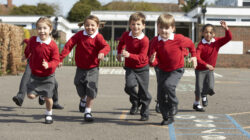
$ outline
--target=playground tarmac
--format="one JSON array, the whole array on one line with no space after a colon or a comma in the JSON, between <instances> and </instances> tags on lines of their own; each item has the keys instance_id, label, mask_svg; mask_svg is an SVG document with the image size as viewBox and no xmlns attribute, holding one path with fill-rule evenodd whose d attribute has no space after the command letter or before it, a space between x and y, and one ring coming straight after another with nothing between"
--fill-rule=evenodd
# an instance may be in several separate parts
<instances>
[{"instance_id":1,"label":"playground tarmac","mask_svg":"<svg viewBox=\"0 0 250 140\"><path fill-rule=\"evenodd\" d=\"M215 88L216 94L208 97L208 107L205 108L206 112L197 112L192 109L192 105L194 101L194 91L195 77L192 69L187 69L177 88L177 94L179 101L179 112L175 118L175 123L168 126L161 126L160 123L162 121L161 114L156 113L154 109L156 96L156 78L152 68L151 72L149 90L153 98L150 107L150 119L145 122L139 121L140 117L139 113L135 115L129 115L130 104L128 95L124 91L124 72L122 68L100 68L98 96L94 101L92 109L92 113L95 118L94 123L88 123L84 122L82 113L78 111L79 99L73 82L76 67L64 66L56 70L56 78L59 84L59 103L66 108L62 110L53 110L54 119L54 123L50 125L44 124L44 120L45 106L40 106L37 99L31 100L26 97L22 107L17 107L11 99L17 92L22 74L15 76L0 76L0 140L43 140L47 139L60 140L141 140L220 140L245 140L250 139L250 69L217 68L215 71Z\"/></svg>"}]
</instances>

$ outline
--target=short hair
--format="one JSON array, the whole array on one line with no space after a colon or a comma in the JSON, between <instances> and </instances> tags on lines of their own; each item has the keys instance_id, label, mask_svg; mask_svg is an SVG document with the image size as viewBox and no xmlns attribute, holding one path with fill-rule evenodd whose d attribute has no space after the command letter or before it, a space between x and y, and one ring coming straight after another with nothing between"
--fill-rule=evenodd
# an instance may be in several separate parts
<instances>
[{"instance_id":1,"label":"short hair","mask_svg":"<svg viewBox=\"0 0 250 140\"><path fill-rule=\"evenodd\" d=\"M207 27L212 27L212 31L215 32L216 31L214 25L210 24L206 24L202 27L202 31L201 29L202 33L203 33Z\"/></svg>"},{"instance_id":2,"label":"short hair","mask_svg":"<svg viewBox=\"0 0 250 140\"><path fill-rule=\"evenodd\" d=\"M157 21L157 25L159 25L168 29L170 26L175 27L175 21L174 17L170 14L162 14L158 17Z\"/></svg>"},{"instance_id":3,"label":"short hair","mask_svg":"<svg viewBox=\"0 0 250 140\"><path fill-rule=\"evenodd\" d=\"M132 21L136 21L141 20L143 24L145 24L146 16L141 12L137 12L132 14L131 13L129 20L129 25Z\"/></svg>"},{"instance_id":4,"label":"short hair","mask_svg":"<svg viewBox=\"0 0 250 140\"><path fill-rule=\"evenodd\" d=\"M44 22L45 23L49 26L51 30L53 29L53 25L51 21L48 17L41 17L37 20L36 25L37 28L39 26L37 25L41 22Z\"/></svg>"},{"instance_id":5,"label":"short hair","mask_svg":"<svg viewBox=\"0 0 250 140\"><path fill-rule=\"evenodd\" d=\"M85 24L87 20L94 20L97 24L98 26L100 23L100 21L98 17L94 15L89 15L89 16L85 18L83 22L78 23L79 28L80 27L84 25Z\"/></svg>"}]
</instances>

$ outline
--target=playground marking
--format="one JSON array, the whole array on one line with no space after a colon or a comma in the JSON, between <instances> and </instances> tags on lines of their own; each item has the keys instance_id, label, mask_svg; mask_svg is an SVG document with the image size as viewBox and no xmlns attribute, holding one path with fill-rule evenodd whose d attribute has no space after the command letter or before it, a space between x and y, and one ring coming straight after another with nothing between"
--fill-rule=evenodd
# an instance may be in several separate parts
<instances>
[{"instance_id":1,"label":"playground marking","mask_svg":"<svg viewBox=\"0 0 250 140\"><path fill-rule=\"evenodd\" d=\"M239 112L241 113L236 113L226 114L232 116L237 115L250 114L250 112Z\"/></svg>"},{"instance_id":2,"label":"playground marking","mask_svg":"<svg viewBox=\"0 0 250 140\"><path fill-rule=\"evenodd\" d=\"M127 116L128 111L126 110L127 111L122 111L122 113L119 118L123 120L124 120L128 117Z\"/></svg>"}]
</instances>

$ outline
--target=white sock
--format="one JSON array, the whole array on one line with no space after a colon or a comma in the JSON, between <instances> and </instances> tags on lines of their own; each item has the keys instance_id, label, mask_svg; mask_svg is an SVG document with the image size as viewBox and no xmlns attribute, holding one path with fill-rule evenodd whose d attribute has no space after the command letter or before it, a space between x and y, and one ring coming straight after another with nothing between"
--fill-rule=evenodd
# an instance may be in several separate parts
<instances>
[{"instance_id":1,"label":"white sock","mask_svg":"<svg viewBox=\"0 0 250 140\"><path fill-rule=\"evenodd\" d=\"M207 97L203 97L202 100L205 101L207 100Z\"/></svg>"},{"instance_id":2,"label":"white sock","mask_svg":"<svg viewBox=\"0 0 250 140\"><path fill-rule=\"evenodd\" d=\"M42 100L44 100L44 97L40 96L38 97Z\"/></svg>"},{"instance_id":3,"label":"white sock","mask_svg":"<svg viewBox=\"0 0 250 140\"><path fill-rule=\"evenodd\" d=\"M201 103L199 101L195 101L194 103L195 105L199 105Z\"/></svg>"},{"instance_id":4,"label":"white sock","mask_svg":"<svg viewBox=\"0 0 250 140\"><path fill-rule=\"evenodd\" d=\"M50 115L46 117L46 120L52 120L52 108L51 111L46 110L45 114L48 115Z\"/></svg>"},{"instance_id":5,"label":"white sock","mask_svg":"<svg viewBox=\"0 0 250 140\"><path fill-rule=\"evenodd\" d=\"M91 113L91 108L86 107L88 108L85 109L85 113Z\"/></svg>"},{"instance_id":6,"label":"white sock","mask_svg":"<svg viewBox=\"0 0 250 140\"><path fill-rule=\"evenodd\" d=\"M83 108L84 107L86 106L86 102L80 102L80 104Z\"/></svg>"}]
</instances>

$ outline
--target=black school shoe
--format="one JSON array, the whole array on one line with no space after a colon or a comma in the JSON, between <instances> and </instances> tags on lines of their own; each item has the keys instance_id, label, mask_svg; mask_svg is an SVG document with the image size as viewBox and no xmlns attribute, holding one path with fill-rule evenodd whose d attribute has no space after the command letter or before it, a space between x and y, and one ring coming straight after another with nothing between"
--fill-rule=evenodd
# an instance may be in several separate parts
<instances>
[{"instance_id":1,"label":"black school shoe","mask_svg":"<svg viewBox=\"0 0 250 140\"><path fill-rule=\"evenodd\" d=\"M39 95L38 100L39 104L42 105L46 102L45 101L44 99L42 100Z\"/></svg>"},{"instance_id":2,"label":"black school shoe","mask_svg":"<svg viewBox=\"0 0 250 140\"><path fill-rule=\"evenodd\" d=\"M178 112L178 108L175 104L171 109L169 113L169 116L175 116Z\"/></svg>"},{"instance_id":3,"label":"black school shoe","mask_svg":"<svg viewBox=\"0 0 250 140\"><path fill-rule=\"evenodd\" d=\"M52 109L56 109L60 110L64 109L64 107L58 104L54 105L56 104L53 104Z\"/></svg>"},{"instance_id":4,"label":"black school shoe","mask_svg":"<svg viewBox=\"0 0 250 140\"><path fill-rule=\"evenodd\" d=\"M161 123L161 125L168 125L173 123L174 122L174 118L172 117L168 117L170 118L164 119Z\"/></svg>"},{"instance_id":5,"label":"black school shoe","mask_svg":"<svg viewBox=\"0 0 250 140\"><path fill-rule=\"evenodd\" d=\"M205 111L202 106L201 106L198 104L194 105L196 104L193 104L193 109L200 112L205 112Z\"/></svg>"},{"instance_id":6,"label":"black school shoe","mask_svg":"<svg viewBox=\"0 0 250 140\"><path fill-rule=\"evenodd\" d=\"M85 113L84 116L84 120L87 122L93 122L94 120L94 118L91 113Z\"/></svg>"},{"instance_id":7,"label":"black school shoe","mask_svg":"<svg viewBox=\"0 0 250 140\"><path fill-rule=\"evenodd\" d=\"M82 101L80 98L79 109L79 111L83 113L85 112L86 104L86 101ZM85 104L84 106L81 106L81 103Z\"/></svg>"},{"instance_id":8,"label":"black school shoe","mask_svg":"<svg viewBox=\"0 0 250 140\"><path fill-rule=\"evenodd\" d=\"M149 120L149 116L143 115L142 115L140 119L140 121L148 121Z\"/></svg>"},{"instance_id":9,"label":"black school shoe","mask_svg":"<svg viewBox=\"0 0 250 140\"><path fill-rule=\"evenodd\" d=\"M15 95L12 99L15 103L17 105L21 107L23 102L23 101L20 97L16 96Z\"/></svg>"},{"instance_id":10,"label":"black school shoe","mask_svg":"<svg viewBox=\"0 0 250 140\"><path fill-rule=\"evenodd\" d=\"M133 115L137 113L138 111L138 106L134 104L133 104L130 110L130 114Z\"/></svg>"},{"instance_id":11,"label":"black school shoe","mask_svg":"<svg viewBox=\"0 0 250 140\"><path fill-rule=\"evenodd\" d=\"M203 96L202 99L202 106L205 107L208 105L208 100L207 96Z\"/></svg>"},{"instance_id":12,"label":"black school shoe","mask_svg":"<svg viewBox=\"0 0 250 140\"><path fill-rule=\"evenodd\" d=\"M53 121L52 115L45 115L45 124L52 124L53 122ZM52 119L50 120L46 117L51 117Z\"/></svg>"}]
</instances>

